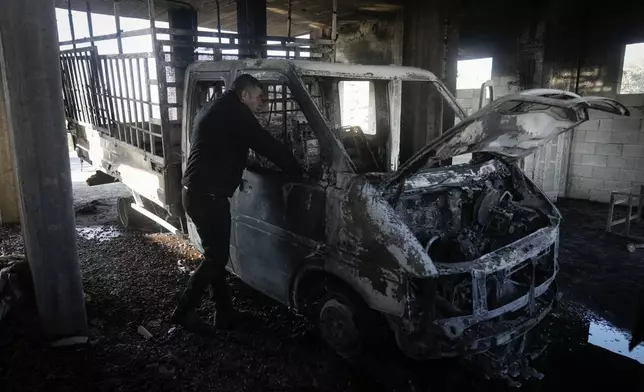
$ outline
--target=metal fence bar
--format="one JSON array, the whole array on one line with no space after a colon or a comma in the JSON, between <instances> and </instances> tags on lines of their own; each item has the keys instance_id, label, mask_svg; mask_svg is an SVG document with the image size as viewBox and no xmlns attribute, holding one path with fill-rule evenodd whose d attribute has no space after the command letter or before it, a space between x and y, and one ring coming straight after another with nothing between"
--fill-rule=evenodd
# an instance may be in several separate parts
<instances>
[{"instance_id":1,"label":"metal fence bar","mask_svg":"<svg viewBox=\"0 0 644 392\"><path fill-rule=\"evenodd\" d=\"M103 72L104 72L102 60L96 54L96 67L97 79L99 86L97 90L101 100L103 125L108 131L109 134L112 135L111 120L112 116L111 115L110 107L107 96L108 90L107 92L106 86L107 86Z\"/></svg>"},{"instance_id":2,"label":"metal fence bar","mask_svg":"<svg viewBox=\"0 0 644 392\"><path fill-rule=\"evenodd\" d=\"M137 109L136 96L136 92L134 78L134 68L132 58L128 59L130 70L130 79L132 92L132 96L133 100L129 104L133 105L135 125L136 125L135 131L136 135L136 144L137 148L140 148L140 132L138 129L139 123Z\"/></svg>"},{"instance_id":3,"label":"metal fence bar","mask_svg":"<svg viewBox=\"0 0 644 392\"><path fill-rule=\"evenodd\" d=\"M75 53L70 53L69 61L73 70L73 75L75 86L75 94L78 94L81 105L82 121L90 124L89 114L88 116L87 109L88 105L86 97L83 93L82 86L82 82L80 78L80 71L78 68Z\"/></svg>"},{"instance_id":4,"label":"metal fence bar","mask_svg":"<svg viewBox=\"0 0 644 392\"><path fill-rule=\"evenodd\" d=\"M140 124L141 129L145 129L145 115L143 95L144 85L144 80L142 76L141 63L140 58L137 58L136 61L138 78L137 79L138 83L139 95L140 99L138 102L141 115L141 119ZM144 138L146 133L145 131L141 136ZM145 142L146 141L142 140L142 145L145 146ZM148 96L148 100L150 99ZM144 60L147 61L147 59Z\"/></svg>"},{"instance_id":5,"label":"metal fence bar","mask_svg":"<svg viewBox=\"0 0 644 392\"><path fill-rule=\"evenodd\" d=\"M118 62L120 70L122 67L123 75L122 73L123 78L121 81L125 89L125 94L121 94L122 99L124 104L126 108L127 118L127 125L129 140L129 144L134 144L134 139L131 126L132 122L131 103L129 100L130 93L129 90L128 76L127 67L125 59L122 59Z\"/></svg>"},{"instance_id":6,"label":"metal fence bar","mask_svg":"<svg viewBox=\"0 0 644 392\"><path fill-rule=\"evenodd\" d=\"M149 60L145 58L144 63L144 81L146 90L146 94L148 101L148 128L150 132L149 137L150 135L150 153L154 155L154 139L152 134L153 126L152 122L153 112L151 93L149 73Z\"/></svg>"},{"instance_id":7,"label":"metal fence bar","mask_svg":"<svg viewBox=\"0 0 644 392\"><path fill-rule=\"evenodd\" d=\"M80 74L81 80L83 84L83 93L86 98L88 106L86 108L88 112L89 117L91 125L97 125L98 121L95 114L95 108L93 104L93 96L91 93L91 82L88 76L88 69L89 61L87 57L81 53L77 55L78 62L77 63L80 69Z\"/></svg>"},{"instance_id":8,"label":"metal fence bar","mask_svg":"<svg viewBox=\"0 0 644 392\"><path fill-rule=\"evenodd\" d=\"M68 92L69 98L68 96L69 105L73 105L73 111L71 107L70 110L73 119L77 121L79 120L81 115L79 111L80 111L79 103L76 95L74 89L73 77L70 65L66 54L61 53L60 60L61 58L61 69L63 70L66 81Z\"/></svg>"},{"instance_id":9,"label":"metal fence bar","mask_svg":"<svg viewBox=\"0 0 644 392\"><path fill-rule=\"evenodd\" d=\"M116 77L116 81L118 86L118 100L120 104L121 111L121 115L123 128L123 141L128 143L128 136L129 130L127 124L126 112L125 107L125 103L123 97L124 96L123 91L123 79L121 76L121 70L120 63L118 59L114 59L114 64Z\"/></svg>"},{"instance_id":10,"label":"metal fence bar","mask_svg":"<svg viewBox=\"0 0 644 392\"><path fill-rule=\"evenodd\" d=\"M116 36L119 54L123 54L122 39L122 34L120 26L120 8L119 1L115 0L113 4L114 15L116 28L116 32L117 38Z\"/></svg>"},{"instance_id":11,"label":"metal fence bar","mask_svg":"<svg viewBox=\"0 0 644 392\"><path fill-rule=\"evenodd\" d=\"M98 61L97 52L95 47L92 46L88 54L88 76L90 83L90 89L92 97L92 103L94 107L94 113L96 120L96 128L101 127L106 122L103 116L103 108L101 97L98 91L100 90L100 79L98 75Z\"/></svg>"},{"instance_id":12,"label":"metal fence bar","mask_svg":"<svg viewBox=\"0 0 644 392\"><path fill-rule=\"evenodd\" d=\"M101 66L100 75L103 88L103 93L104 99L106 103L106 109L108 112L108 119L107 126L112 137L116 137L115 134L118 135L118 125L115 120L116 113L115 115L114 103L112 99L111 81L110 77L108 60L103 58L98 58ZM117 129L114 129L115 124Z\"/></svg>"},{"instance_id":13,"label":"metal fence bar","mask_svg":"<svg viewBox=\"0 0 644 392\"><path fill-rule=\"evenodd\" d=\"M86 2L86 14L87 18L88 28L90 43L91 46L94 46L93 29L93 25L91 15L91 8L90 1L88 0Z\"/></svg>"},{"instance_id":14,"label":"metal fence bar","mask_svg":"<svg viewBox=\"0 0 644 392\"><path fill-rule=\"evenodd\" d=\"M210 43L200 42L196 45L192 42L172 40L158 40L157 42L165 46L180 46L213 49L240 49L243 47L238 44L230 43L218 43L214 42ZM255 45L263 50L282 51L288 50L285 48L290 48L294 49L300 47L298 46L289 44L288 42L283 45L277 44L265 44ZM304 49L312 53L332 53L332 48L326 49L322 47L313 47ZM287 56L278 56L282 58Z\"/></svg>"},{"instance_id":15,"label":"metal fence bar","mask_svg":"<svg viewBox=\"0 0 644 392\"><path fill-rule=\"evenodd\" d=\"M150 28L146 28L142 29L138 29L120 33L121 38L130 38L132 37L149 35L151 32ZM118 38L119 34L115 33L116 34L111 34L96 36L93 37L93 41L95 42L111 40ZM76 44L88 43L92 43L92 37L86 37L74 40ZM58 46L64 46L73 45L74 42L71 40L66 41L60 41Z\"/></svg>"},{"instance_id":16,"label":"metal fence bar","mask_svg":"<svg viewBox=\"0 0 644 392\"><path fill-rule=\"evenodd\" d=\"M108 61L110 73L110 77L112 85L112 99L115 111L115 118L117 123L118 133L118 140L124 141L125 130L123 126L123 122L121 117L121 113L119 110L119 102L117 96L117 92L116 87L117 83L116 78L116 73L114 63L117 60L113 59L109 59ZM120 95L120 88L119 93Z\"/></svg>"},{"instance_id":17,"label":"metal fence bar","mask_svg":"<svg viewBox=\"0 0 644 392\"><path fill-rule=\"evenodd\" d=\"M76 95L73 89L72 77L69 63L66 55L61 54L61 69L64 75L63 80L63 85L65 89L67 97L65 104L68 113L68 117L72 119L78 120L80 116L78 111L80 110Z\"/></svg>"},{"instance_id":18,"label":"metal fence bar","mask_svg":"<svg viewBox=\"0 0 644 392\"><path fill-rule=\"evenodd\" d=\"M89 62L81 53L77 55L78 62L77 62L81 72L80 73L81 80L83 84L83 90L82 90L87 101L87 110L89 115L90 123L95 126L98 125L98 119L95 114L95 108L93 104L94 94L88 94L88 88L91 92L91 81L89 80L87 67Z\"/></svg>"},{"instance_id":19,"label":"metal fence bar","mask_svg":"<svg viewBox=\"0 0 644 392\"><path fill-rule=\"evenodd\" d=\"M167 104L168 101L167 96L168 96L166 83L167 79L166 77L165 56L161 43L157 43L156 50L156 72L158 87L159 101L159 105L161 121L161 129L162 139L167 137L166 132L169 132L169 122L170 122ZM165 146L162 146L162 153L164 158L166 158L166 154L163 150Z\"/></svg>"},{"instance_id":20,"label":"metal fence bar","mask_svg":"<svg viewBox=\"0 0 644 392\"><path fill-rule=\"evenodd\" d=\"M279 36L267 36L262 38L268 41L275 41L286 42L298 45L309 46L309 45L326 46L334 46L334 40L300 38ZM250 38L233 33L223 33L219 34L216 32L202 31L200 30L195 34L199 37L225 38L231 40L231 41L247 39ZM156 28L156 34L177 35L179 36L184 35L190 36L195 35L193 31L188 29L168 28Z\"/></svg>"},{"instance_id":21,"label":"metal fence bar","mask_svg":"<svg viewBox=\"0 0 644 392\"><path fill-rule=\"evenodd\" d=\"M68 20L72 44L74 49L76 49L76 45L77 43L75 37L75 32L73 20L72 7L72 2L71 0L67 0L68 6Z\"/></svg>"}]
</instances>

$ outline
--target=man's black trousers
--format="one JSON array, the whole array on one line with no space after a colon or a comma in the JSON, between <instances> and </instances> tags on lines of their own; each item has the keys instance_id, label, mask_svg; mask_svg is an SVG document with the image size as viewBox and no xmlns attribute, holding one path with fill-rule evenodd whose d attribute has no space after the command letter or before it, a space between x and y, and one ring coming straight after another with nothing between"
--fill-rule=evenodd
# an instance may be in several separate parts
<instances>
[{"instance_id":1,"label":"man's black trousers","mask_svg":"<svg viewBox=\"0 0 644 392\"><path fill-rule=\"evenodd\" d=\"M207 287L211 285L211 294L216 303L217 312L225 312L233 309L229 289L225 280L225 267L229 258L229 248L231 224L230 204L228 198L194 192L184 188L182 192L182 201L184 209L195 225L204 251L204 259L190 278L186 288L179 300L179 310L184 314L193 310L199 306L203 294Z\"/></svg>"}]
</instances>

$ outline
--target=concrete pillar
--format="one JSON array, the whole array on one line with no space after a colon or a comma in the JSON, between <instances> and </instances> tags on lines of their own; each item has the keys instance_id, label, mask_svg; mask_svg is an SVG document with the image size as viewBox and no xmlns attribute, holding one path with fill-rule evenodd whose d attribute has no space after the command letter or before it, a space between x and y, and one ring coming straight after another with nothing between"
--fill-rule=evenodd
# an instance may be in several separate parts
<instances>
[{"instance_id":1,"label":"concrete pillar","mask_svg":"<svg viewBox=\"0 0 644 392\"><path fill-rule=\"evenodd\" d=\"M267 34L267 0L237 0L237 31L240 36L246 38L245 44L245 48L240 49L240 57L266 57L266 51L259 46L265 43Z\"/></svg>"},{"instance_id":2,"label":"concrete pillar","mask_svg":"<svg viewBox=\"0 0 644 392\"><path fill-rule=\"evenodd\" d=\"M183 89L185 78L185 72L188 65L197 60L195 53L197 38L197 11L191 8L184 7L182 8L172 8L168 9L169 29L174 29L189 30L194 32L193 36L179 35L172 35L171 39L177 41L183 41L192 45L180 46L172 46L172 61L176 64L174 67L175 71L176 93L177 103L182 102L183 94Z\"/></svg>"},{"instance_id":3,"label":"concrete pillar","mask_svg":"<svg viewBox=\"0 0 644 392\"><path fill-rule=\"evenodd\" d=\"M9 127L6 110L4 95L4 88L2 82L2 77L0 71L0 225L14 223L19 223L20 219L19 212L19 202L16 188L14 168L12 158L12 154L9 137Z\"/></svg>"},{"instance_id":4,"label":"concrete pillar","mask_svg":"<svg viewBox=\"0 0 644 392\"><path fill-rule=\"evenodd\" d=\"M40 321L46 335L52 339L74 337L86 338L87 323L77 250L70 167L65 129L57 30L53 0L23 0L4 2L0 16L0 67L4 84L6 111L8 116L19 193L21 197L21 219L26 251L33 278Z\"/></svg>"},{"instance_id":5,"label":"concrete pillar","mask_svg":"<svg viewBox=\"0 0 644 392\"><path fill-rule=\"evenodd\" d=\"M403 54L403 65L419 67L429 70L442 80L455 92L458 42L458 1L440 0L432 1L406 0L404 11ZM403 162L433 139L437 138L453 121L443 119L454 115L449 107L443 104L442 98L435 89L427 84L415 83L403 83L402 99L403 118L401 132L401 149L400 162Z\"/></svg>"}]
</instances>

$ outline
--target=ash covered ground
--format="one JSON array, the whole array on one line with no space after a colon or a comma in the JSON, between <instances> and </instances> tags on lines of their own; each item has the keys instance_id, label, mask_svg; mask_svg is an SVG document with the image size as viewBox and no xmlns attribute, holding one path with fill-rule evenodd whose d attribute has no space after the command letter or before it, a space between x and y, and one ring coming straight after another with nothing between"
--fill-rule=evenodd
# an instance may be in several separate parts
<instances>
[{"instance_id":1,"label":"ash covered ground","mask_svg":"<svg viewBox=\"0 0 644 392\"><path fill-rule=\"evenodd\" d=\"M485 380L476 370L457 360L418 362L405 359L397 350L393 341L383 341L379 347L370 347L368 359L357 363L348 363L326 348L318 336L316 328L306 320L230 276L236 306L251 313L254 320L237 331L223 332L213 337L198 336L173 327L167 320L177 297L199 260L199 256L188 242L160 232L123 232L116 225L116 197L128 194L121 184L112 184L89 188L82 182L88 173L79 172L79 163L73 160L79 254L90 326L90 343L85 346L50 349L41 336L34 303L25 302L0 323L0 390L5 391L404 391L516 390L502 381ZM560 253L561 272L558 281L565 300L540 326L549 341L548 349L533 366L546 375L544 379L525 382L520 390L549 391L591 388L636 391L644 390L644 350L629 357L613 352L622 350L633 320L637 299L644 291L644 250L628 253L623 239L604 233L607 206L586 202L563 200L558 203L565 219L562 227ZM0 231L0 254L22 253L23 247L19 227L2 227ZM212 303L206 300L200 311L203 317L211 317ZM136 331L142 325L154 336L148 341Z\"/></svg>"}]
</instances>

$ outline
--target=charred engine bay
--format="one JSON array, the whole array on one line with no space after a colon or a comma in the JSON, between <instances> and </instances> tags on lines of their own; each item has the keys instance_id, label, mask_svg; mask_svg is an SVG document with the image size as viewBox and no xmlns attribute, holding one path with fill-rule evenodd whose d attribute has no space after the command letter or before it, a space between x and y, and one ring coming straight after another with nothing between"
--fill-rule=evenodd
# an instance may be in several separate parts
<instances>
[{"instance_id":1,"label":"charred engine bay","mask_svg":"<svg viewBox=\"0 0 644 392\"><path fill-rule=\"evenodd\" d=\"M552 207L536 191L517 167L495 159L469 165L463 165L422 171L408 179L396 205L396 210L428 252L433 261L439 263L468 262L512 243L550 224L552 218Z\"/></svg>"}]
</instances>

